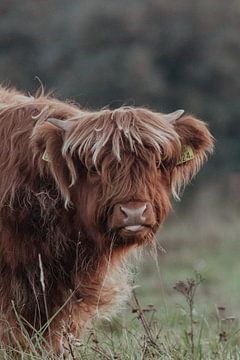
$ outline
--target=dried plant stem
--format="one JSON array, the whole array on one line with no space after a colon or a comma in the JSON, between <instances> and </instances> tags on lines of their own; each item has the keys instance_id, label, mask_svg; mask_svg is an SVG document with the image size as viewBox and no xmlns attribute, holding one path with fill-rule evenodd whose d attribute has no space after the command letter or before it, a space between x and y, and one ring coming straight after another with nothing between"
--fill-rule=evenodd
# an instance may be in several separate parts
<instances>
[{"instance_id":1,"label":"dried plant stem","mask_svg":"<svg viewBox=\"0 0 240 360\"><path fill-rule=\"evenodd\" d=\"M70 354L72 359L75 360L76 360L76 358L74 354L71 342L68 336L67 340L68 342L69 352Z\"/></svg>"},{"instance_id":2,"label":"dried plant stem","mask_svg":"<svg viewBox=\"0 0 240 360\"><path fill-rule=\"evenodd\" d=\"M99 347L91 346L91 349L102 356L102 359L111 360L111 357L109 356L101 349Z\"/></svg>"},{"instance_id":3,"label":"dried plant stem","mask_svg":"<svg viewBox=\"0 0 240 360\"><path fill-rule=\"evenodd\" d=\"M148 339L151 345L156 349L160 351L160 349L158 345L155 340L150 327L142 309L139 302L135 291L133 289L133 297L135 304L137 313L140 320L142 324Z\"/></svg>"},{"instance_id":4,"label":"dried plant stem","mask_svg":"<svg viewBox=\"0 0 240 360\"><path fill-rule=\"evenodd\" d=\"M185 281L178 281L174 287L175 291L176 290L183 295L187 303L190 323L190 332L186 332L189 338L190 345L191 349L191 355L193 360L195 359L195 344L194 323L193 312L195 296L196 291L200 284L202 283L203 279L200 273L195 273L195 278L189 279Z\"/></svg>"},{"instance_id":5,"label":"dried plant stem","mask_svg":"<svg viewBox=\"0 0 240 360\"><path fill-rule=\"evenodd\" d=\"M41 255L39 252L38 256L39 260L40 276L40 282L42 287L45 311L46 312L47 324L49 321L49 317L47 303L46 294L46 290L44 277L44 273L42 261ZM49 335L49 341L51 348L52 346L52 339L50 325L48 329Z\"/></svg>"},{"instance_id":6,"label":"dried plant stem","mask_svg":"<svg viewBox=\"0 0 240 360\"><path fill-rule=\"evenodd\" d=\"M194 360L195 350L194 334L193 315L193 310L194 300L194 295L195 291L194 290L193 296L189 300L189 308L190 326L190 333L189 335L191 347L191 353Z\"/></svg>"}]
</instances>

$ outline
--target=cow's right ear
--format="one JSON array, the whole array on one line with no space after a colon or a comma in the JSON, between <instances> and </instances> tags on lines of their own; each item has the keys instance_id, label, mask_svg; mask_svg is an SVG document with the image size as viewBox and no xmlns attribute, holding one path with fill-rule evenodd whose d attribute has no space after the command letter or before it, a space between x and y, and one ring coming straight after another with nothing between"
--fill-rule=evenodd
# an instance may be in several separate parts
<instances>
[{"instance_id":1,"label":"cow's right ear","mask_svg":"<svg viewBox=\"0 0 240 360\"><path fill-rule=\"evenodd\" d=\"M172 186L173 194L177 197L180 190L183 187L195 176L200 169L203 164L207 159L208 153L213 153L213 137L209 131L207 125L203 121L199 120L194 117L190 115L184 115L173 123L174 128L179 137L181 143L182 153L172 174Z\"/></svg>"}]
</instances>

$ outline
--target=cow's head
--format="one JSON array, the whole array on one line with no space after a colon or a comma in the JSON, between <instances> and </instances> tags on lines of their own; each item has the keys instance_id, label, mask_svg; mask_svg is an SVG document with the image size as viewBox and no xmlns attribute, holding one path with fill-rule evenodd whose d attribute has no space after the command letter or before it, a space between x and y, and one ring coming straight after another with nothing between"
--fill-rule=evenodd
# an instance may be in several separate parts
<instances>
[{"instance_id":1,"label":"cow's head","mask_svg":"<svg viewBox=\"0 0 240 360\"><path fill-rule=\"evenodd\" d=\"M206 158L206 153L212 151L213 145L213 140L205 124L190 115L184 115L182 110L166 115L141 108L124 107L114 110L105 109L97 112L81 112L78 117L69 119L49 118L47 122L36 127L34 137L41 146L40 153L48 157L47 162L41 157L38 161L42 162L41 166L49 169L65 201L66 206L71 205L76 208L76 217L83 230L90 238L112 240L117 244L141 243L151 239L170 210L170 195L178 196L180 190L197 172Z\"/></svg>"}]
</instances>

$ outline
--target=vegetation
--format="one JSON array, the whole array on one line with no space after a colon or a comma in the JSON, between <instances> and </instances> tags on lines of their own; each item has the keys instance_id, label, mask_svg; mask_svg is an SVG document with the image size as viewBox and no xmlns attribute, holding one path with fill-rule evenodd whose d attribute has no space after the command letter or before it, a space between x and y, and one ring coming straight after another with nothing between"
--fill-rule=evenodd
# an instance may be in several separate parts
<instances>
[{"instance_id":1,"label":"vegetation","mask_svg":"<svg viewBox=\"0 0 240 360\"><path fill-rule=\"evenodd\" d=\"M114 107L124 104L144 105L166 112L179 108L195 113L208 122L217 140L217 152L208 167L207 174L218 175L239 172L240 137L239 106L240 76L239 63L240 47L239 42L240 22L240 3L236 1L202 0L198 2L190 0L130 0L115 1L109 0L62 0L40 1L27 0L23 2L2 0L0 7L1 20L0 27L0 81L6 84L10 83L33 93L39 85L36 76L40 78L47 90L54 90L62 97L69 97L76 100L83 106L100 107L108 105Z\"/></svg>"},{"instance_id":2,"label":"vegetation","mask_svg":"<svg viewBox=\"0 0 240 360\"><path fill-rule=\"evenodd\" d=\"M33 92L39 87L38 75L47 90L54 90L62 98L68 97L76 100L84 107L118 106L124 104L143 105L165 112L180 108L198 115L208 122L216 140L216 153L202 172L192 191L192 187L186 192L183 203L175 205L175 211L159 236L160 248L145 256L136 279L134 297L126 312L111 322L106 321L100 326L96 325L81 343L71 345L70 359L110 359L129 360L152 359L175 360L240 360L239 312L240 276L239 250L240 166L240 108L239 104L240 78L239 62L240 2L236 1L203 0L199 1L185 0L120 0L68 0L34 1L2 0L0 6L0 81ZM39 348L36 352L31 346L27 352L0 349L0 359L12 359L17 358L34 360L52 357L41 346L42 336L39 332Z\"/></svg>"},{"instance_id":3,"label":"vegetation","mask_svg":"<svg viewBox=\"0 0 240 360\"><path fill-rule=\"evenodd\" d=\"M231 208L226 208L227 216L219 221L221 215L215 211L215 218L203 214L199 204L195 203L193 211L185 216L179 214L178 208L162 230L159 236L158 249L149 249L142 258L142 264L135 269L135 278L134 295L125 312L111 321L96 322L92 330L87 333L84 339L77 343L73 343L69 340L71 348L70 359L83 360L107 359L130 360L150 359L169 360L240 360L240 343L239 302L240 284L239 280L240 266L238 253L240 225L237 214L230 218ZM27 338L31 345L29 350L24 352L19 349L19 353L24 360L39 360L43 358L51 358L44 348L41 332L35 335L38 340L38 351L34 350L31 339ZM16 351L7 352L3 349L0 353L0 359L16 359Z\"/></svg>"}]
</instances>

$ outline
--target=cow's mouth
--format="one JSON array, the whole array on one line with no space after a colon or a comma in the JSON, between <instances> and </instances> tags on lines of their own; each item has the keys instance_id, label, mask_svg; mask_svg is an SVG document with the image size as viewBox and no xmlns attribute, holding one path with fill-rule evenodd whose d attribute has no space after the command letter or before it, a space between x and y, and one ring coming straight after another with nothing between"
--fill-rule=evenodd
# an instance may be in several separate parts
<instances>
[{"instance_id":1,"label":"cow's mouth","mask_svg":"<svg viewBox=\"0 0 240 360\"><path fill-rule=\"evenodd\" d=\"M145 227L142 225L129 225L131 226L126 226L123 228L121 228L127 231L136 232L141 230Z\"/></svg>"},{"instance_id":2,"label":"cow's mouth","mask_svg":"<svg viewBox=\"0 0 240 360\"><path fill-rule=\"evenodd\" d=\"M115 246L120 246L139 245L148 244L152 243L152 242L154 238L154 233L156 232L155 225L139 224L134 224L132 225L127 225L125 226L112 228L111 231L112 235L115 234L113 238Z\"/></svg>"},{"instance_id":3,"label":"cow's mouth","mask_svg":"<svg viewBox=\"0 0 240 360\"><path fill-rule=\"evenodd\" d=\"M125 237L133 237L138 236L145 235L150 232L152 232L153 228L152 225L140 224L136 224L132 225L129 225L115 229L115 230L120 236Z\"/></svg>"}]
</instances>

